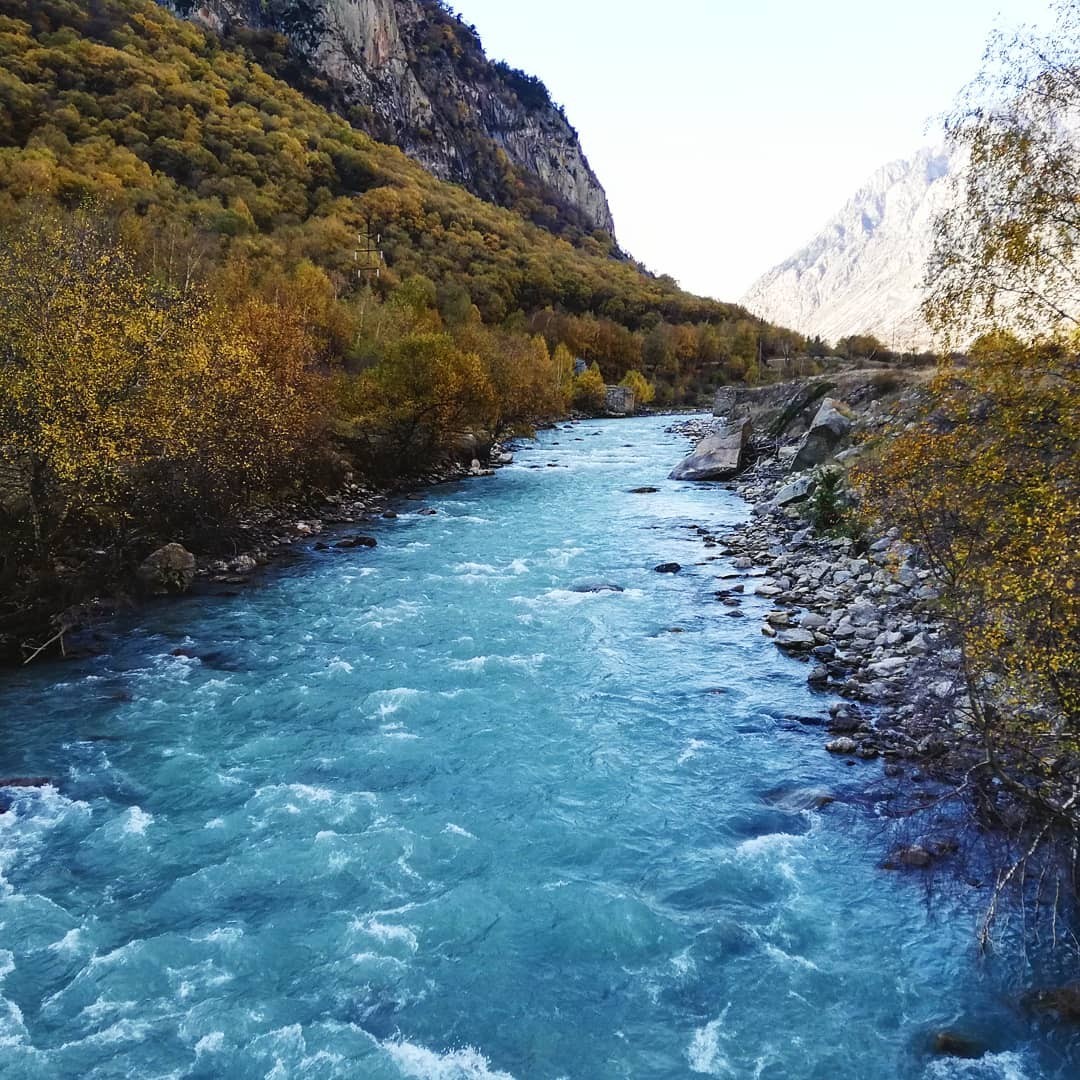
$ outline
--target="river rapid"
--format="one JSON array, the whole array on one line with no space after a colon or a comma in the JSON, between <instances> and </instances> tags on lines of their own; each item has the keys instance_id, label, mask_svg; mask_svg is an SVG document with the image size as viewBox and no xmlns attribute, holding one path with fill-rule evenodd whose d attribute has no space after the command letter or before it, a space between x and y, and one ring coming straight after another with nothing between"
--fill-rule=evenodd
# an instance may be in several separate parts
<instances>
[{"instance_id":1,"label":"river rapid","mask_svg":"<svg viewBox=\"0 0 1080 1080\"><path fill-rule=\"evenodd\" d=\"M711 560L688 524L720 531L745 519L747 506L722 488L665 481L686 445L657 418L575 425L546 433L493 478L437 489L377 525L378 549L311 551L234 596L201 595L147 608L94 658L7 674L0 686L0 776L50 775L55 787L4 790L0 831L0 1076L24 1078L158 1077L586 1080L710 1076L846 1080L1077 1077L1080 1048L1065 1035L1033 1028L1014 1003L1039 972L1006 944L995 959L978 957L973 934L986 891L962 888L929 897L920 875L880 871L889 840L865 801L843 801L880 773L879 763L850 768L823 752L820 734L793 718L824 715L831 699L807 690L805 666L784 657L758 631L767 603L748 596L739 619L711 598L727 561ZM928 1043L942 1028L965 1032L987 1051L975 1060L934 1057ZM821 810L806 809L805 788L841 797ZM625 591L575 592L585 583L612 583ZM681 575L655 574L654 565L683 562Z\"/></svg>"}]
</instances>

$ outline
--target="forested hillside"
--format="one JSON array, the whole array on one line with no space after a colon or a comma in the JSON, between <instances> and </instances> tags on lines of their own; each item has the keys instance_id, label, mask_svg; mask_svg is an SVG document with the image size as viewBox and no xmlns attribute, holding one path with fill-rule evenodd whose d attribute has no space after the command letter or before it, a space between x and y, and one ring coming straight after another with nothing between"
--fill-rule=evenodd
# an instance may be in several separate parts
<instances>
[{"instance_id":1,"label":"forested hillside","mask_svg":"<svg viewBox=\"0 0 1080 1080\"><path fill-rule=\"evenodd\" d=\"M120 572L159 539L203 535L255 505L335 486L351 471L383 479L416 475L441 459L481 452L487 443L580 408L602 408L604 383L623 380L663 402L696 400L720 381L756 379L760 355L799 341L729 305L699 298L613 254L609 236L579 233L575 245L510 209L500 208L430 174L395 147L383 145L261 69L243 44L181 19L148 0L49 0L33 5L0 0L0 585L14 618L22 619L28 594L52 607L80 597L87 565ZM575 378L574 357L591 366Z\"/></svg>"},{"instance_id":2,"label":"forested hillside","mask_svg":"<svg viewBox=\"0 0 1080 1080\"><path fill-rule=\"evenodd\" d=\"M35 193L69 207L95 196L123 213L125 234L140 250L154 249L161 264L163 235L175 260L183 252L204 268L243 259L256 279L310 262L326 274L331 297L346 300L358 290L354 259L358 233L380 235L387 269L373 285L380 299L410 275L423 274L437 286L443 310L476 306L485 323L541 329L617 381L628 369L644 366L682 400L717 379L752 376L760 338L771 331L737 307L694 297L628 263L611 259L607 243L586 237L574 247L531 223L437 180L392 147L382 146L265 73L241 52L226 48L215 35L141 0L52 0L32 6L0 1L0 189L5 206Z\"/></svg>"}]
</instances>

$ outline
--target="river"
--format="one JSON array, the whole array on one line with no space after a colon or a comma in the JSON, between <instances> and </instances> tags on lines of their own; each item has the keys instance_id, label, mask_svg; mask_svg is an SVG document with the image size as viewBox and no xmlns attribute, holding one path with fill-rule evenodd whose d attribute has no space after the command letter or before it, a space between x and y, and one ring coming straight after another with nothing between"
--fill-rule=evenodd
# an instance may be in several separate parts
<instances>
[{"instance_id":1,"label":"river","mask_svg":"<svg viewBox=\"0 0 1080 1080\"><path fill-rule=\"evenodd\" d=\"M849 768L823 751L821 733L794 718L822 715L831 700L807 690L804 665L785 658L758 632L766 602L748 598L738 619L711 597L728 562L713 560L686 526L732 527L748 510L732 493L663 479L686 445L655 418L578 425L546 433L495 477L438 489L375 525L379 548L306 553L235 596L200 595L146 609L95 657L8 675L0 686L0 776L49 775L57 786L6 791L0 833L0 1075L18 1077L518 1078L804 1077L837 1080L1077 1077L1080 1047L1050 1030L1035 1030L1014 1005L1032 970L1006 946L998 959L978 957L973 935L985 891L960 889L929 897L920 875L880 871L889 840L865 802L844 799L881 772L878 763ZM941 1029L962 1031L987 1048L975 1061L933 1057L928 1042ZM822 789L840 797L822 810L801 809L799 789ZM575 592L582 583L613 583L625 591ZM679 576L653 572L667 560L686 564Z\"/></svg>"}]
</instances>

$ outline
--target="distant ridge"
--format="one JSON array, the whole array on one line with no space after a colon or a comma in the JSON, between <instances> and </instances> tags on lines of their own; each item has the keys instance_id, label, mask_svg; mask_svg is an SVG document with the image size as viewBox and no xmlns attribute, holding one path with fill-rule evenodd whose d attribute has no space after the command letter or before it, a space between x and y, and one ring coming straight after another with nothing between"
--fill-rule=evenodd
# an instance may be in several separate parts
<instances>
[{"instance_id":1,"label":"distant ridge","mask_svg":"<svg viewBox=\"0 0 1080 1080\"><path fill-rule=\"evenodd\" d=\"M850 334L873 333L895 349L930 349L934 338L920 313L926 264L931 251L933 220L954 198L950 181L956 170L955 158L943 147L925 148L908 159L895 161L879 169L809 244L761 277L740 301L756 315L832 342Z\"/></svg>"}]
</instances>

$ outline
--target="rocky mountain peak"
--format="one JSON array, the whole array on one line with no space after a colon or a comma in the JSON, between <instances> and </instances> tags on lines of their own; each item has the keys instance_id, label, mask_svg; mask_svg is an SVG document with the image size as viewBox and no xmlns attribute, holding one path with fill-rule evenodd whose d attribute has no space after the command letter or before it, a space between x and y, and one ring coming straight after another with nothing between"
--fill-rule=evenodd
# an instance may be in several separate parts
<instances>
[{"instance_id":1,"label":"rocky mountain peak","mask_svg":"<svg viewBox=\"0 0 1080 1080\"><path fill-rule=\"evenodd\" d=\"M381 140L395 144L441 179L460 183L484 199L516 209L555 232L604 232L614 237L614 226L606 195L584 154L576 132L540 80L487 58L477 33L438 0L161 0L165 5L227 37L239 39L265 67L347 116L351 122Z\"/></svg>"},{"instance_id":2,"label":"rocky mountain peak","mask_svg":"<svg viewBox=\"0 0 1080 1080\"><path fill-rule=\"evenodd\" d=\"M944 148L925 148L907 159L892 162L880 168L808 245L761 277L740 301L756 315L832 341L851 334L871 333L898 349L929 349L933 337L921 314L924 276L932 245L933 221L954 196L950 179L956 172L956 162Z\"/></svg>"}]
</instances>

